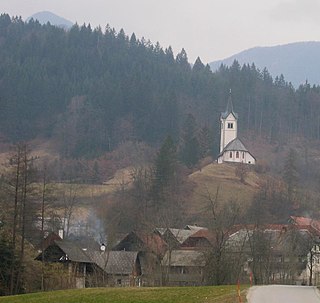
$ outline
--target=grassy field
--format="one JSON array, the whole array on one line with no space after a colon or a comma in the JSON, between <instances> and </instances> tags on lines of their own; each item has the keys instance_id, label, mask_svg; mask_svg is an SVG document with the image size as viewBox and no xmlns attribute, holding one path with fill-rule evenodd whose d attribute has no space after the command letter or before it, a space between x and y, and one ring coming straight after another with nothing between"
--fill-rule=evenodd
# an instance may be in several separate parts
<instances>
[{"instance_id":1,"label":"grassy field","mask_svg":"<svg viewBox=\"0 0 320 303\"><path fill-rule=\"evenodd\" d=\"M195 172L189 176L190 180L195 184L195 188L191 200L190 198L189 212L193 214L204 212L209 205L208 195L214 198L219 187L218 201L220 205L230 200L236 201L242 204L245 209L250 204L253 196L257 191L260 178L256 173L252 171L248 172L247 176L245 179L245 183L241 183L239 179L235 174L235 166L228 164L221 164L213 163L206 166L202 169Z\"/></svg>"},{"instance_id":2,"label":"grassy field","mask_svg":"<svg viewBox=\"0 0 320 303\"><path fill-rule=\"evenodd\" d=\"M70 290L47 292L22 295L7 297L0 297L0 303L4 302L9 303L84 303L168 303L232 303L239 302L237 295L237 290L235 285L228 286L194 287L149 288L98 288L92 289ZM242 302L245 302L245 290L242 290Z\"/></svg>"}]
</instances>

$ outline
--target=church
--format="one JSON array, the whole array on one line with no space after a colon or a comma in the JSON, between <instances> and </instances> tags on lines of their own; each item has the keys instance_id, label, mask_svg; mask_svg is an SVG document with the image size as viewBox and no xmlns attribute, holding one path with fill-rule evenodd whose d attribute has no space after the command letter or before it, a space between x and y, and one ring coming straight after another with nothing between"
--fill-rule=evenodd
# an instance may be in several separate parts
<instances>
[{"instance_id":1,"label":"church","mask_svg":"<svg viewBox=\"0 0 320 303\"><path fill-rule=\"evenodd\" d=\"M237 122L238 120L238 114L234 112L232 103L231 92L230 93L226 111L221 113L220 117L221 127L220 148L220 152L218 156L217 163L225 163L223 162L231 163L239 163L254 164L256 163L256 159L248 150L242 142L237 136L238 128Z\"/></svg>"}]
</instances>

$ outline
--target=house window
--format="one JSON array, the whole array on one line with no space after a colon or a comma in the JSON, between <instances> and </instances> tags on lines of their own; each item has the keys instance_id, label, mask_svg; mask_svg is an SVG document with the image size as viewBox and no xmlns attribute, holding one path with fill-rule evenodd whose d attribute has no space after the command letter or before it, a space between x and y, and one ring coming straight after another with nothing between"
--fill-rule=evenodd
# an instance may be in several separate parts
<instances>
[{"instance_id":1,"label":"house window","mask_svg":"<svg viewBox=\"0 0 320 303\"><path fill-rule=\"evenodd\" d=\"M242 153L242 157L244 160L244 157L245 153L243 151Z\"/></svg>"},{"instance_id":2,"label":"house window","mask_svg":"<svg viewBox=\"0 0 320 303\"><path fill-rule=\"evenodd\" d=\"M230 158L232 158L233 154L232 156L232 152L230 152Z\"/></svg>"},{"instance_id":3,"label":"house window","mask_svg":"<svg viewBox=\"0 0 320 303\"><path fill-rule=\"evenodd\" d=\"M181 272L179 273L183 274L187 274L188 273L188 269L185 267L181 267Z\"/></svg>"},{"instance_id":4,"label":"house window","mask_svg":"<svg viewBox=\"0 0 320 303\"><path fill-rule=\"evenodd\" d=\"M239 158L239 153L240 152L236 151L236 158Z\"/></svg>"},{"instance_id":5,"label":"house window","mask_svg":"<svg viewBox=\"0 0 320 303\"><path fill-rule=\"evenodd\" d=\"M233 123L228 123L228 129L233 129Z\"/></svg>"},{"instance_id":6,"label":"house window","mask_svg":"<svg viewBox=\"0 0 320 303\"><path fill-rule=\"evenodd\" d=\"M122 283L121 279L117 279L117 285L121 285Z\"/></svg>"}]
</instances>

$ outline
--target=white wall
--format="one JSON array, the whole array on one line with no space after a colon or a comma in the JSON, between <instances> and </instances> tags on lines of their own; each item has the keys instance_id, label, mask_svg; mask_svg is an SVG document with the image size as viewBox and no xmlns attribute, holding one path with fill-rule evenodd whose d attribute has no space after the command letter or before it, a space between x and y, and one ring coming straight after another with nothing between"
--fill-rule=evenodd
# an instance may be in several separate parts
<instances>
[{"instance_id":1,"label":"white wall","mask_svg":"<svg viewBox=\"0 0 320 303\"><path fill-rule=\"evenodd\" d=\"M255 158L248 152L238 151L238 153L239 157L237 159L237 151L225 151L218 159L218 163L228 162L241 163L251 164L255 164Z\"/></svg>"},{"instance_id":2,"label":"white wall","mask_svg":"<svg viewBox=\"0 0 320 303\"><path fill-rule=\"evenodd\" d=\"M231 112L226 119L221 119L221 132L220 149L220 153L224 149L227 144L237 138L237 120ZM233 127L234 128L228 128L228 124L229 124L232 123Z\"/></svg>"}]
</instances>

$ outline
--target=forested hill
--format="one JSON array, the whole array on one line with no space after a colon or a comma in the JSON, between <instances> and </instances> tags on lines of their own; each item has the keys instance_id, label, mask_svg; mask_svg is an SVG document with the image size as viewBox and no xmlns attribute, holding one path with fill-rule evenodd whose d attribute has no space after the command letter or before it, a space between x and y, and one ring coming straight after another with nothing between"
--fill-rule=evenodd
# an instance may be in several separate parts
<instances>
[{"instance_id":1,"label":"forested hill","mask_svg":"<svg viewBox=\"0 0 320 303\"><path fill-rule=\"evenodd\" d=\"M122 29L118 33L111 27L93 29L88 25L79 26L75 25L68 31L47 24L43 25L36 21L23 22L21 18L11 18L7 15L0 16L0 127L1 137L9 141L29 140L37 137L54 139L63 155L71 157L89 156L94 157L104 152L115 149L119 143L129 140L143 141L151 145L158 146L169 133L177 142L186 128L185 124L188 113L193 115L197 130L206 127L217 136L219 129L218 115L225 107L231 87L234 105L241 118L240 127L242 132L250 131L254 134L264 135L268 140L282 140L285 136L300 135L315 139L320 139L320 87L311 87L307 84L296 90L289 86L282 77L273 80L267 70L260 72L253 66L241 66L236 62L230 67L223 67L213 74L198 58L191 69L185 50L174 56L171 47L163 49L159 43L153 44L144 39L139 39L133 34L129 38Z\"/></svg>"}]
</instances>

